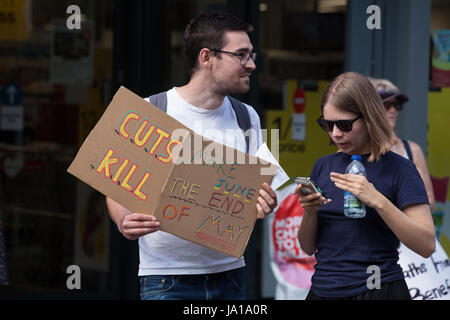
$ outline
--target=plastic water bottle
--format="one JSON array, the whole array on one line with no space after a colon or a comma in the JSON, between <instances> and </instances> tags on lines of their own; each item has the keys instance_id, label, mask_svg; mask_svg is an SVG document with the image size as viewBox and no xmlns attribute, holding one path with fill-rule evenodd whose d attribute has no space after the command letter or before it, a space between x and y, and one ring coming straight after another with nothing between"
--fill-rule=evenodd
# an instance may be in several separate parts
<instances>
[{"instance_id":1,"label":"plastic water bottle","mask_svg":"<svg viewBox=\"0 0 450 320\"><path fill-rule=\"evenodd\" d=\"M350 218L361 218L365 217L366 213L366 209L365 204L361 202L358 198L351 193L344 190L344 215ZM345 173L349 173L353 174L364 175L365 177L365 169L361 161L361 155L351 155L351 163L347 167Z\"/></svg>"}]
</instances>

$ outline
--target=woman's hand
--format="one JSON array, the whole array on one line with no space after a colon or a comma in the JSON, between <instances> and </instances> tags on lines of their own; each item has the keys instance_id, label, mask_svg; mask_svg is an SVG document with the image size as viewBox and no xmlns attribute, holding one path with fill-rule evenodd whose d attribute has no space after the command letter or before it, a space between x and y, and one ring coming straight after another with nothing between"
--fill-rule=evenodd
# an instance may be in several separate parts
<instances>
[{"instance_id":1,"label":"woman's hand","mask_svg":"<svg viewBox=\"0 0 450 320\"><path fill-rule=\"evenodd\" d=\"M382 201L382 194L376 190L372 183L369 182L365 176L353 174L342 174L331 172L330 177L331 181L335 183L335 186L343 190L350 192L354 195L361 201L367 205L371 207L375 207L378 202Z\"/></svg>"},{"instance_id":2,"label":"woman's hand","mask_svg":"<svg viewBox=\"0 0 450 320\"><path fill-rule=\"evenodd\" d=\"M329 203L331 202L331 199L327 199L319 193L317 193L306 195L301 191L302 185L298 184L295 190L295 193L299 195L299 201L305 211L309 213L313 213L317 211L319 207Z\"/></svg>"}]
</instances>

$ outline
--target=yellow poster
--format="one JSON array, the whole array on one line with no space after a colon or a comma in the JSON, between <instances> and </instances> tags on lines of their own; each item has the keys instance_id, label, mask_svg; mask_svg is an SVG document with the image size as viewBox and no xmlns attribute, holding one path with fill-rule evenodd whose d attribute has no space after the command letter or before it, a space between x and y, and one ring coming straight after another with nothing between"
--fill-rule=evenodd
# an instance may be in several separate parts
<instances>
[{"instance_id":1,"label":"yellow poster","mask_svg":"<svg viewBox=\"0 0 450 320\"><path fill-rule=\"evenodd\" d=\"M448 103L450 100L450 88L443 88L438 92L430 92L428 96L429 101L428 112L428 157L427 161L433 184L436 201L436 209L433 216L437 229L438 238L447 254L450 255L450 190L449 186L450 172L450 151L448 139L450 130L447 123L450 118L450 110Z\"/></svg>"},{"instance_id":2,"label":"yellow poster","mask_svg":"<svg viewBox=\"0 0 450 320\"><path fill-rule=\"evenodd\" d=\"M31 0L0 0L0 41L21 41L29 39L31 30Z\"/></svg>"}]
</instances>

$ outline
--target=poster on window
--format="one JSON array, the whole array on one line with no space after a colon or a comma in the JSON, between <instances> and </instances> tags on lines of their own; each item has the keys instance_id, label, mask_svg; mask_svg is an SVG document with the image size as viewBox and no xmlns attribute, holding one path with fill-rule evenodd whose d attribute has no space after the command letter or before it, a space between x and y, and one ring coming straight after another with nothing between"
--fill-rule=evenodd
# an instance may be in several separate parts
<instances>
[{"instance_id":1,"label":"poster on window","mask_svg":"<svg viewBox=\"0 0 450 320\"><path fill-rule=\"evenodd\" d=\"M410 294L413 300L450 300L450 263L447 255L438 241L436 239L436 249L430 258L424 258L412 251L402 243L399 249L399 263L403 270L406 282L408 286Z\"/></svg>"},{"instance_id":2,"label":"poster on window","mask_svg":"<svg viewBox=\"0 0 450 320\"><path fill-rule=\"evenodd\" d=\"M0 41L24 41L30 38L32 27L31 19L32 7L32 0L4 0L0 2Z\"/></svg>"},{"instance_id":3,"label":"poster on window","mask_svg":"<svg viewBox=\"0 0 450 320\"><path fill-rule=\"evenodd\" d=\"M300 248L300 244L298 240L298 232L303 216L303 209L298 200L298 195L293 193L297 184L292 184L277 192L277 196L279 204L272 215L271 232L271 269L277 281L275 296L275 300L300 300L305 299L309 291L311 284L311 278L314 272L314 266L316 262L314 256L309 256Z\"/></svg>"},{"instance_id":4,"label":"poster on window","mask_svg":"<svg viewBox=\"0 0 450 320\"><path fill-rule=\"evenodd\" d=\"M90 85L93 80L93 45L94 35L93 24L91 20L81 21L81 29L68 29L65 20L58 19L54 19L52 25L52 33L50 59L50 81L54 84L65 84Z\"/></svg>"}]
</instances>

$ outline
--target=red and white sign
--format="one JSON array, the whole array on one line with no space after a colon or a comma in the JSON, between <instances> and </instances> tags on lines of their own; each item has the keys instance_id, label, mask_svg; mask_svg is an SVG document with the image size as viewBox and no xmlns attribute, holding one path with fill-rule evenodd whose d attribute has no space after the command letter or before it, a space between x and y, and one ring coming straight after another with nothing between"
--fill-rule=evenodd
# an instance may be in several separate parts
<instances>
[{"instance_id":1,"label":"red and white sign","mask_svg":"<svg viewBox=\"0 0 450 320\"><path fill-rule=\"evenodd\" d=\"M273 258L276 265L276 275L281 277L282 280L297 288L302 289L309 290L311 283L311 279L316 261L313 256L309 256L301 250L298 238L298 232L303 215L303 209L298 200L298 195L291 193L281 202L276 212L272 227Z\"/></svg>"},{"instance_id":2,"label":"red and white sign","mask_svg":"<svg viewBox=\"0 0 450 320\"><path fill-rule=\"evenodd\" d=\"M295 92L293 96L293 106L296 113L302 113L304 110L306 103L305 93L304 92L302 88L298 88Z\"/></svg>"}]
</instances>

